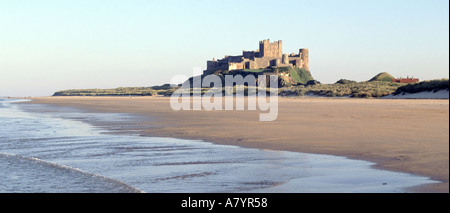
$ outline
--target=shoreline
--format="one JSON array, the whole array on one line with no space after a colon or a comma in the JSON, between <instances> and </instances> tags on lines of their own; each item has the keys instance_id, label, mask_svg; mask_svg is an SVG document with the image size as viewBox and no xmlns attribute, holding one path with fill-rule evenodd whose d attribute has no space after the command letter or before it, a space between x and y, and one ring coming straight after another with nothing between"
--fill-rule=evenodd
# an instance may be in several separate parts
<instances>
[{"instance_id":1,"label":"shoreline","mask_svg":"<svg viewBox=\"0 0 450 213\"><path fill-rule=\"evenodd\" d=\"M399 100L353 99L301 98L287 98L279 97L279 111L278 120L271 122L258 122L259 111L173 111L169 106L169 97L41 97L24 104L48 104L56 106L68 106L95 112L129 113L143 115L144 119L127 131L140 134L144 136L169 137L187 139L202 140L214 143L261 149L265 149L344 156L349 158L370 161L376 163L375 168L408 173L429 177L444 183L421 185L408 190L415 192L448 192L449 153L448 144L448 126L449 100ZM94 122L91 124L108 126L112 124ZM120 122L114 125L127 125Z\"/></svg>"}]
</instances>

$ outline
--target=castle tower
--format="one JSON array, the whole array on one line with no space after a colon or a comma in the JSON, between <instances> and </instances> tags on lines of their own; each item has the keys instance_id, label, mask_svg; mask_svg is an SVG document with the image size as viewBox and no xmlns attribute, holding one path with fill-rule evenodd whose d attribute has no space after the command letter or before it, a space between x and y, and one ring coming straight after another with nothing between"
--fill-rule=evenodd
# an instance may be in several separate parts
<instances>
[{"instance_id":1,"label":"castle tower","mask_svg":"<svg viewBox=\"0 0 450 213\"><path fill-rule=\"evenodd\" d=\"M301 68L303 68L309 71L309 50L307 49L300 49L299 51L299 55L302 62L302 64Z\"/></svg>"},{"instance_id":2,"label":"castle tower","mask_svg":"<svg viewBox=\"0 0 450 213\"><path fill-rule=\"evenodd\" d=\"M270 40L268 39L266 40L260 41L259 47L260 45L259 52L260 50L259 57L282 57L282 41L280 40L270 43Z\"/></svg>"},{"instance_id":3,"label":"castle tower","mask_svg":"<svg viewBox=\"0 0 450 213\"><path fill-rule=\"evenodd\" d=\"M283 54L282 57L282 64L289 64L289 58L288 54Z\"/></svg>"}]
</instances>

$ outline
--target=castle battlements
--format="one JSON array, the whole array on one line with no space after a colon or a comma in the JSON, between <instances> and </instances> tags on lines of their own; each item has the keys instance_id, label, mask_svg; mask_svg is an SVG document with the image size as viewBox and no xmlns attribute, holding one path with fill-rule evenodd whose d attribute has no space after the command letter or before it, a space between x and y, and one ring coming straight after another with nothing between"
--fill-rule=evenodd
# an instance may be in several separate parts
<instances>
[{"instance_id":1,"label":"castle battlements","mask_svg":"<svg viewBox=\"0 0 450 213\"><path fill-rule=\"evenodd\" d=\"M227 70L250 69L261 69L274 66L279 67L284 67L288 66L301 68L305 69L309 72L309 62L308 58L309 56L308 49L299 49L298 55L294 53L288 54L283 54L282 49L282 41L280 40L272 42L268 39L259 42L259 49L254 51L247 51L243 50L242 55L234 56L228 56L228 55L221 59L209 61L207 61L207 69L205 72L220 70L224 71Z\"/></svg>"}]
</instances>

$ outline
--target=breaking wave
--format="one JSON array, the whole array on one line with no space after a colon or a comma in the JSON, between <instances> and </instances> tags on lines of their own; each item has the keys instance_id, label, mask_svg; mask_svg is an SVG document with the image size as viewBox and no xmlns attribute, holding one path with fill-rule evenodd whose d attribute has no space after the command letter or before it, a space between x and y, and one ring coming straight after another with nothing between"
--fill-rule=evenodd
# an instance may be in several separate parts
<instances>
[{"instance_id":1,"label":"breaking wave","mask_svg":"<svg viewBox=\"0 0 450 213\"><path fill-rule=\"evenodd\" d=\"M143 193L143 191L120 181L103 176L91 173L75 168L42 160L38 158L28 157L12 154L0 153L0 170L4 171L1 167L7 167L9 172L0 175L0 179L4 183L9 184L0 184L0 192L32 192L55 193L63 192L82 193L86 192L91 193ZM28 187L23 187L25 185Z\"/></svg>"}]
</instances>

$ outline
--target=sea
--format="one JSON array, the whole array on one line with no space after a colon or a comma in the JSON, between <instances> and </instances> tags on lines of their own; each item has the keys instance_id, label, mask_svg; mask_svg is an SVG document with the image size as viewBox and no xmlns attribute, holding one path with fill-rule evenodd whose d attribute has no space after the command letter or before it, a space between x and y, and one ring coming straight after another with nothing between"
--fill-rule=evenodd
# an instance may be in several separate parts
<instances>
[{"instance_id":1,"label":"sea","mask_svg":"<svg viewBox=\"0 0 450 213\"><path fill-rule=\"evenodd\" d=\"M145 136L128 131L121 133L101 125L92 126L87 120L103 122L144 119L139 115L120 113L97 113L69 107L60 107L42 104L21 104L17 102L30 101L21 99L0 98L0 193L239 193L243 192L266 193L295 193L350 192L391 193L408 192L408 187L437 182L427 177L373 168L375 163L338 156L258 149L216 144L207 141Z\"/></svg>"}]
</instances>

